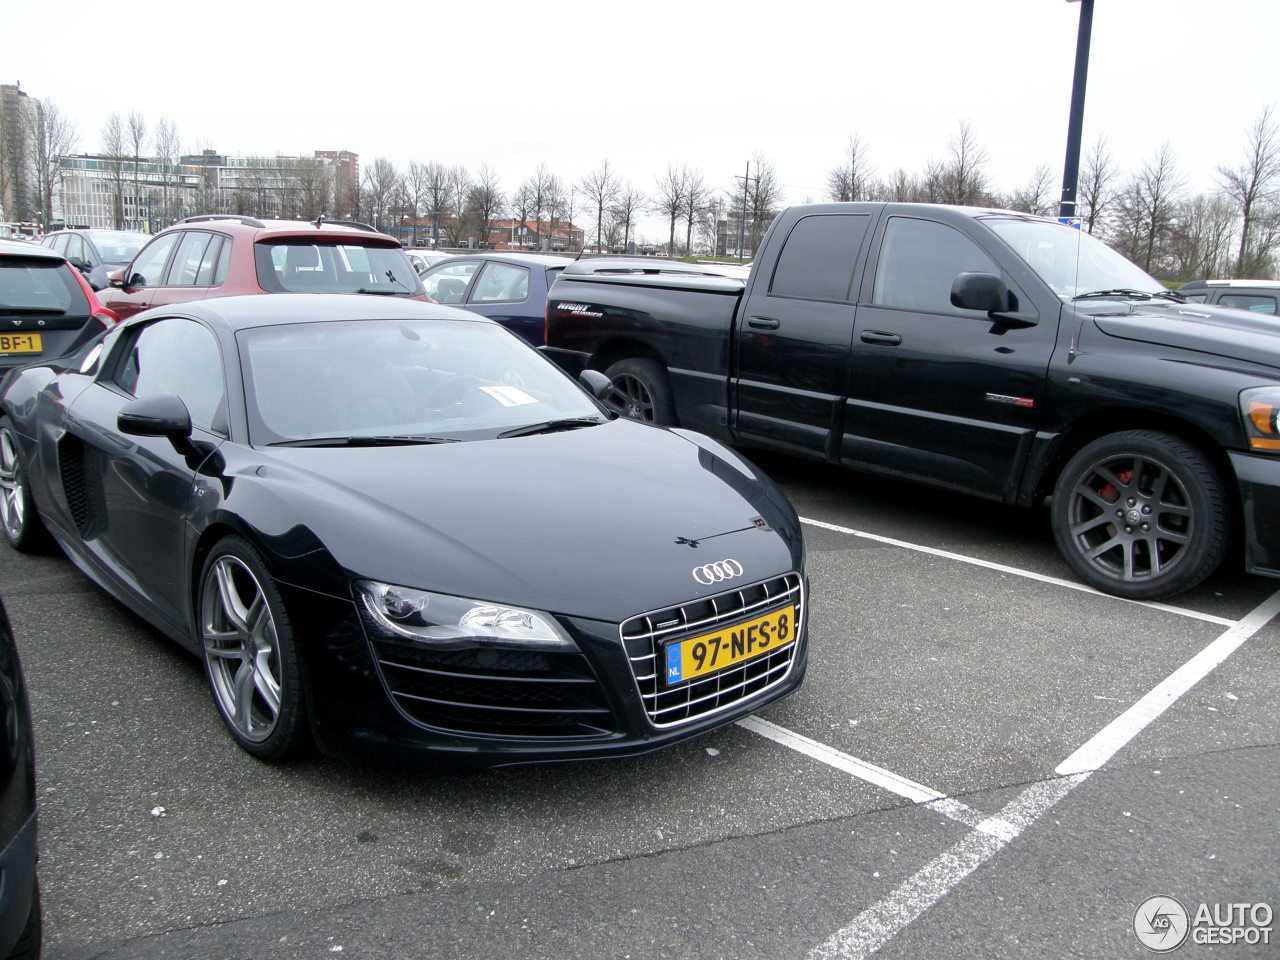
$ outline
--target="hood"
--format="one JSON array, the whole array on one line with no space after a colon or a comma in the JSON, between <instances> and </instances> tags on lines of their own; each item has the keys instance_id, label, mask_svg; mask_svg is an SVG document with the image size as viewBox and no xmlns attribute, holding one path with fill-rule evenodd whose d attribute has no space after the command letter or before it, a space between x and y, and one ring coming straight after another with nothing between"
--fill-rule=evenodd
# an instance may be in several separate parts
<instances>
[{"instance_id":1,"label":"hood","mask_svg":"<svg viewBox=\"0 0 1280 960\"><path fill-rule=\"evenodd\" d=\"M1280 320L1239 310L1202 304L1152 303L1130 304L1132 313L1089 313L1099 329L1108 335L1125 339L1192 350L1237 360L1280 368ZM1105 305L1114 311L1117 305L1112 303Z\"/></svg>"},{"instance_id":2,"label":"hood","mask_svg":"<svg viewBox=\"0 0 1280 960\"><path fill-rule=\"evenodd\" d=\"M244 470L244 479L276 489L267 502L287 506L288 517L245 517L262 531L287 531L296 542L299 525L305 528L348 574L422 589L608 621L724 591L732 582L703 586L693 578L693 568L722 559L735 559L745 570L737 582L745 584L800 567L804 556L796 513L777 486L736 454L704 437L618 419L598 426L547 435L423 446L254 450L258 465Z\"/></svg>"}]
</instances>

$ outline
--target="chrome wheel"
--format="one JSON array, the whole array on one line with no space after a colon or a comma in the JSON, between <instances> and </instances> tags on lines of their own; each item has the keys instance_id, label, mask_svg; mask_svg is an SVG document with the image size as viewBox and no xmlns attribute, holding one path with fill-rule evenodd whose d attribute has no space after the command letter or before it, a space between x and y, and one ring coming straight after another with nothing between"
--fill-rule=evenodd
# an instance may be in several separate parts
<instances>
[{"instance_id":1,"label":"chrome wheel","mask_svg":"<svg viewBox=\"0 0 1280 960\"><path fill-rule=\"evenodd\" d=\"M0 427L0 522L9 541L15 543L21 540L26 526L26 499L21 468L18 458L15 438L8 424Z\"/></svg>"},{"instance_id":2,"label":"chrome wheel","mask_svg":"<svg viewBox=\"0 0 1280 960\"><path fill-rule=\"evenodd\" d=\"M203 649L211 685L221 711L234 732L249 743L261 743L272 735L280 718L282 699L280 673L281 653L275 620L262 585L251 569L238 557L228 554L217 558L206 572L202 593L201 616Z\"/></svg>"}]
</instances>

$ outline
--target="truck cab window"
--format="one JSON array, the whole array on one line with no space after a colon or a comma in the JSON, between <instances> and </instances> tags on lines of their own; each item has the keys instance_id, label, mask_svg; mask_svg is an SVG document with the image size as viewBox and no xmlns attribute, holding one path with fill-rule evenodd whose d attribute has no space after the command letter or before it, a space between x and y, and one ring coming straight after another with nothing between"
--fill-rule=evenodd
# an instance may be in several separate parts
<instances>
[{"instance_id":1,"label":"truck cab window","mask_svg":"<svg viewBox=\"0 0 1280 960\"><path fill-rule=\"evenodd\" d=\"M849 301L853 272L869 218L865 215L809 215L800 219L792 229L779 256L769 289L769 295L775 296L834 301Z\"/></svg>"},{"instance_id":2,"label":"truck cab window","mask_svg":"<svg viewBox=\"0 0 1280 960\"><path fill-rule=\"evenodd\" d=\"M949 302L952 285L960 272L976 272L1000 274L1000 269L974 242L954 228L936 222L895 216L887 225L876 270L872 301L876 305L922 312L952 314L961 312Z\"/></svg>"}]
</instances>

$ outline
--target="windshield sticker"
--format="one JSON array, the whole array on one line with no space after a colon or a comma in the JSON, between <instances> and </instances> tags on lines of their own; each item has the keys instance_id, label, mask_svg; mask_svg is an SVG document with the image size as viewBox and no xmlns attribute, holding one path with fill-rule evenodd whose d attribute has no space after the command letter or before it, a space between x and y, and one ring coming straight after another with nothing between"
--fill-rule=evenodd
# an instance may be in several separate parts
<instances>
[{"instance_id":1,"label":"windshield sticker","mask_svg":"<svg viewBox=\"0 0 1280 960\"><path fill-rule=\"evenodd\" d=\"M504 406L508 407L538 403L537 399L518 387L505 385L485 386L479 388L485 393L492 397Z\"/></svg>"}]
</instances>

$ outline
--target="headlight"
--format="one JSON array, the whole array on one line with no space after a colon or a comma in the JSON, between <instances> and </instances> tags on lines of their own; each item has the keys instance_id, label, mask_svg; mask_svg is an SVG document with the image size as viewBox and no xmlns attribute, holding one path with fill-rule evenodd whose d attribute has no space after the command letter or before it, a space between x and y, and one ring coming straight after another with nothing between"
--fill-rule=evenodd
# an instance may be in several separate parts
<instances>
[{"instance_id":1,"label":"headlight","mask_svg":"<svg viewBox=\"0 0 1280 960\"><path fill-rule=\"evenodd\" d=\"M1250 449L1263 452L1280 453L1280 387L1263 387L1243 391L1240 395L1240 402Z\"/></svg>"},{"instance_id":2,"label":"headlight","mask_svg":"<svg viewBox=\"0 0 1280 960\"><path fill-rule=\"evenodd\" d=\"M551 616L544 613L377 582L361 580L355 584L361 602L376 626L389 634L443 649L471 646L483 644L512 649L562 651L577 650L576 644Z\"/></svg>"}]
</instances>

